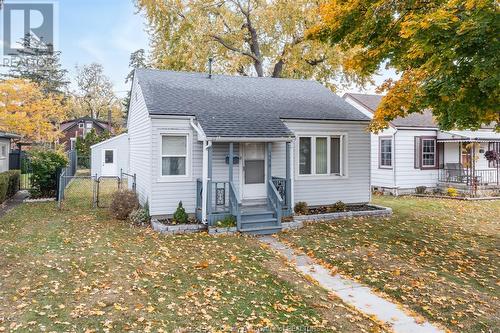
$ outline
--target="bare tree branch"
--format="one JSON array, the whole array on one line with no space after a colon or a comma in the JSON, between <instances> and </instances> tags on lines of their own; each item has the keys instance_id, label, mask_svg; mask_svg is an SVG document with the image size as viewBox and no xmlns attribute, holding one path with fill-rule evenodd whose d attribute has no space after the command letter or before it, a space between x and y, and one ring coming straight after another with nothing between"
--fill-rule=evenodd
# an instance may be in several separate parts
<instances>
[{"instance_id":1,"label":"bare tree branch","mask_svg":"<svg viewBox=\"0 0 500 333\"><path fill-rule=\"evenodd\" d=\"M217 35L210 35L214 40L218 42L226 48L230 50L241 54L247 56L251 58L255 61L260 61L259 59L255 57L252 53L242 50L232 45L221 37Z\"/></svg>"}]
</instances>

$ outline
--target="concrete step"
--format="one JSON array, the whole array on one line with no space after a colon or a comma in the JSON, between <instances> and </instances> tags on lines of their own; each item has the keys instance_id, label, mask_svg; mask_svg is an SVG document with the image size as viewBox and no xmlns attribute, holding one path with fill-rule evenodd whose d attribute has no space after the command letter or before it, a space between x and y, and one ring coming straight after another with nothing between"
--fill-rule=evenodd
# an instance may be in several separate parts
<instances>
[{"instance_id":1,"label":"concrete step","mask_svg":"<svg viewBox=\"0 0 500 333\"><path fill-rule=\"evenodd\" d=\"M281 231L283 229L279 226L271 226L267 227L262 227L243 229L243 227L240 231L241 233L255 235L268 235L277 233Z\"/></svg>"},{"instance_id":2,"label":"concrete step","mask_svg":"<svg viewBox=\"0 0 500 333\"><path fill-rule=\"evenodd\" d=\"M250 221L259 220L270 219L275 218L274 213L275 212L269 211L260 211L262 212L242 213L241 215L241 219L243 222Z\"/></svg>"},{"instance_id":3,"label":"concrete step","mask_svg":"<svg viewBox=\"0 0 500 333\"><path fill-rule=\"evenodd\" d=\"M270 227L277 226L278 223L276 218L260 218L262 219L257 219L245 221L242 221L241 225L243 229L254 228Z\"/></svg>"}]
</instances>

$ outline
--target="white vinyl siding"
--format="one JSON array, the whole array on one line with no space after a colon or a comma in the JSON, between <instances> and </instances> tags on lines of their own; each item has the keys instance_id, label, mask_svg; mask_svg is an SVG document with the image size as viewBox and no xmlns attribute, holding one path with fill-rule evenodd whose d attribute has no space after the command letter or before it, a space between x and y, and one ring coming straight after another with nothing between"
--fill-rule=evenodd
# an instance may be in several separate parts
<instances>
[{"instance_id":1,"label":"white vinyl siding","mask_svg":"<svg viewBox=\"0 0 500 333\"><path fill-rule=\"evenodd\" d=\"M318 136L323 136L315 133L345 133L345 166L346 168L344 177L329 175L301 176L297 169L299 165L297 160L299 156L298 151L298 140L295 140L292 146L294 167L291 168L296 170L293 182L294 196L293 202L306 201L310 206L330 204L340 200L346 203L361 203L370 201L370 135L366 130L367 123L359 122L331 122L295 121L290 120L285 122L288 127L299 136L307 136L307 133L314 133ZM285 151L284 144L279 144L280 150Z\"/></svg>"},{"instance_id":2,"label":"white vinyl siding","mask_svg":"<svg viewBox=\"0 0 500 333\"><path fill-rule=\"evenodd\" d=\"M378 134L371 134L371 183L372 187L393 188L395 187L394 180L394 175L395 173L394 168L397 168L398 162L398 157L395 153L395 146L397 145L397 141L393 138L395 131L392 127L383 131ZM388 138L389 137L393 139L393 147L392 151L393 159L393 168L380 168L379 153L380 155L380 137Z\"/></svg>"},{"instance_id":3,"label":"white vinyl siding","mask_svg":"<svg viewBox=\"0 0 500 333\"><path fill-rule=\"evenodd\" d=\"M438 175L438 170L434 168L432 169L416 169L415 166L415 153L415 137L435 137L438 133L434 130L399 130L395 135L394 152L395 156L396 180L396 186L403 191L413 189L418 186L434 187L437 185Z\"/></svg>"},{"instance_id":4,"label":"white vinyl siding","mask_svg":"<svg viewBox=\"0 0 500 333\"><path fill-rule=\"evenodd\" d=\"M136 181L138 197L142 205L151 200L152 164L151 146L152 136L152 123L144 99L140 86L135 78L133 84L133 90L138 97L131 102L127 124L129 137L129 163L130 173L137 175Z\"/></svg>"}]
</instances>

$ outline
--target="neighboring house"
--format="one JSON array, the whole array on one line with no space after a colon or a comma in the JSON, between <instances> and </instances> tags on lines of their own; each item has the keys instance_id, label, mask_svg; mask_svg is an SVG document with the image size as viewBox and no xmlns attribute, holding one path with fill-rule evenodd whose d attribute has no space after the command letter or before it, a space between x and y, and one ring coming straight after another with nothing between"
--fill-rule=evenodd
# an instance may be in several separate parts
<instances>
[{"instance_id":1,"label":"neighboring house","mask_svg":"<svg viewBox=\"0 0 500 333\"><path fill-rule=\"evenodd\" d=\"M152 216L168 216L174 213L181 200L187 212L195 215L202 221L212 224L230 214L236 217L239 230L252 233L272 233L281 229L281 216L291 214L295 203L303 201L312 206L331 204L341 200L346 203L365 203L370 201L370 134L365 131L370 119L319 83L311 81L214 75L136 69L132 87L130 109L128 115L129 173L136 174L138 194L141 204L148 204Z\"/></svg>"},{"instance_id":2,"label":"neighboring house","mask_svg":"<svg viewBox=\"0 0 500 333\"><path fill-rule=\"evenodd\" d=\"M121 172L127 172L129 169L129 147L128 136L127 132L91 146L91 175L98 178L103 177L121 177Z\"/></svg>"},{"instance_id":3,"label":"neighboring house","mask_svg":"<svg viewBox=\"0 0 500 333\"><path fill-rule=\"evenodd\" d=\"M105 131L110 131L111 133L111 128L107 122L106 122L88 117L79 118L63 122L60 127L64 137L60 139L59 144L65 144L67 150L72 150L75 148L76 138L84 138L93 128L97 134L100 135Z\"/></svg>"},{"instance_id":4,"label":"neighboring house","mask_svg":"<svg viewBox=\"0 0 500 333\"><path fill-rule=\"evenodd\" d=\"M3 132L0 131L0 172L4 172L9 170L9 157L11 149L11 145L12 139L20 139L20 136L16 134L11 133Z\"/></svg>"},{"instance_id":5,"label":"neighboring house","mask_svg":"<svg viewBox=\"0 0 500 333\"><path fill-rule=\"evenodd\" d=\"M411 114L405 118L398 118L390 122L389 128L377 134L372 134L371 167L371 183L373 188L397 194L413 193L417 187L424 186L430 189L454 187L464 192L480 190L488 191L498 189L499 182L498 171L494 162L488 162L483 154L489 150L497 150L500 154L500 133L496 133L492 128L486 128L475 131L440 131L430 111L426 111L421 114ZM366 115L372 117L383 96L377 95L346 93L343 97L346 101L360 110Z\"/></svg>"}]
</instances>

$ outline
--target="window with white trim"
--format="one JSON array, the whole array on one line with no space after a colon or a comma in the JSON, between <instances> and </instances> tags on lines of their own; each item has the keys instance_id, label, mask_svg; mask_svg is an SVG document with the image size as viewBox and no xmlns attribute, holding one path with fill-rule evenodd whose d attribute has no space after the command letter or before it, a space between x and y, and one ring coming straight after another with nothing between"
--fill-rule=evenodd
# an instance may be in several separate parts
<instances>
[{"instance_id":1,"label":"window with white trim","mask_svg":"<svg viewBox=\"0 0 500 333\"><path fill-rule=\"evenodd\" d=\"M299 175L316 175L320 176L325 175L343 175L344 166L344 135L333 135L331 136L300 136L298 140L298 165L299 163L298 170Z\"/></svg>"},{"instance_id":2,"label":"window with white trim","mask_svg":"<svg viewBox=\"0 0 500 333\"><path fill-rule=\"evenodd\" d=\"M161 172L162 176L187 176L188 152L188 135L162 135L161 146Z\"/></svg>"},{"instance_id":3,"label":"window with white trim","mask_svg":"<svg viewBox=\"0 0 500 333\"><path fill-rule=\"evenodd\" d=\"M379 162L380 168L392 168L392 138L388 137L389 138L382 138L381 136L379 143Z\"/></svg>"},{"instance_id":4,"label":"window with white trim","mask_svg":"<svg viewBox=\"0 0 500 333\"><path fill-rule=\"evenodd\" d=\"M437 166L436 140L437 139L431 138L422 138L422 142L421 146L422 150L422 160L421 162L422 168L432 168Z\"/></svg>"}]
</instances>

